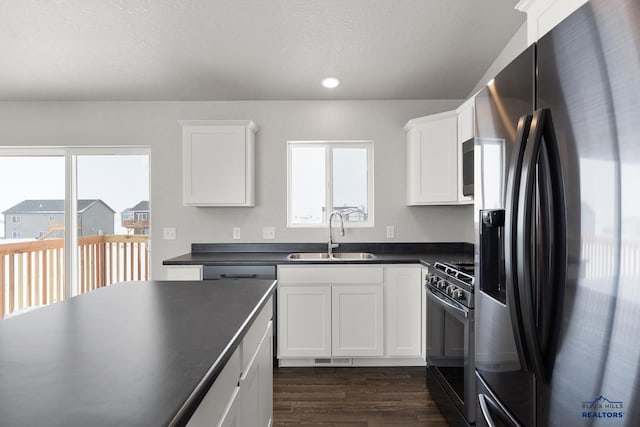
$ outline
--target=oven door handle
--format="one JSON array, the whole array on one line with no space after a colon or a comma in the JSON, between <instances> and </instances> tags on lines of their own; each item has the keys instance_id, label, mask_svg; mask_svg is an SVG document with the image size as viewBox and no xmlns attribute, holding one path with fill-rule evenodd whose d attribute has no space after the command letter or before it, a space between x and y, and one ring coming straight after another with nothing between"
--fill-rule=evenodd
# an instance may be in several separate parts
<instances>
[{"instance_id":1,"label":"oven door handle","mask_svg":"<svg viewBox=\"0 0 640 427\"><path fill-rule=\"evenodd\" d=\"M464 318L468 318L469 314L469 310L463 306L449 301L436 294L436 293L427 286L427 290L430 297L446 309L453 310L455 314L463 316Z\"/></svg>"}]
</instances>

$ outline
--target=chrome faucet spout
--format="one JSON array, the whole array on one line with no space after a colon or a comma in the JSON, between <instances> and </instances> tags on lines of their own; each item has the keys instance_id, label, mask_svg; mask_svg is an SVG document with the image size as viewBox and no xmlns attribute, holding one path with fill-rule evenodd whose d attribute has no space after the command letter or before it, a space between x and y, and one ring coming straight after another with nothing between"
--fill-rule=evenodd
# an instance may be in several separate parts
<instances>
[{"instance_id":1,"label":"chrome faucet spout","mask_svg":"<svg viewBox=\"0 0 640 427\"><path fill-rule=\"evenodd\" d=\"M334 216L338 217L340 221L340 235L343 236L345 235L343 218L340 212L336 211L332 211L329 217L328 224L329 237L328 246L328 254L330 258L334 248L338 248L338 244L333 242L332 229L332 221Z\"/></svg>"}]
</instances>

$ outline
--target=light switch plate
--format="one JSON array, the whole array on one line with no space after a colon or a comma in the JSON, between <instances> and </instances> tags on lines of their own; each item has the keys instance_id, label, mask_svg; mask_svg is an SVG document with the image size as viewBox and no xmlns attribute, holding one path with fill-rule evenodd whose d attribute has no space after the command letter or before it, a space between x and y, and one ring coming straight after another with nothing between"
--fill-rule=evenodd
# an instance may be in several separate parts
<instances>
[{"instance_id":1,"label":"light switch plate","mask_svg":"<svg viewBox=\"0 0 640 427\"><path fill-rule=\"evenodd\" d=\"M163 230L163 239L166 240L176 240L177 235L176 228L174 227L165 227Z\"/></svg>"},{"instance_id":2,"label":"light switch plate","mask_svg":"<svg viewBox=\"0 0 640 427\"><path fill-rule=\"evenodd\" d=\"M268 240L276 239L275 238L275 227L270 226L268 227L263 227L263 239Z\"/></svg>"},{"instance_id":3,"label":"light switch plate","mask_svg":"<svg viewBox=\"0 0 640 427\"><path fill-rule=\"evenodd\" d=\"M390 225L391 226L386 226L386 238L391 239L395 238L395 230L394 226Z\"/></svg>"},{"instance_id":4,"label":"light switch plate","mask_svg":"<svg viewBox=\"0 0 640 427\"><path fill-rule=\"evenodd\" d=\"M240 239L241 239L241 231L240 227L233 227L233 239L237 240Z\"/></svg>"}]
</instances>

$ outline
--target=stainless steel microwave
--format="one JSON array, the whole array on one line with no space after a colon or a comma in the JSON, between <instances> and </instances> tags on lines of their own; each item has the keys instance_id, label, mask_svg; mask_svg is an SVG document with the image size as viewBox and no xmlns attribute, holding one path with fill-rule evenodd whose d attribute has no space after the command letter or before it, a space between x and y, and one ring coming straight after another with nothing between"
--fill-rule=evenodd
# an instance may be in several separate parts
<instances>
[{"instance_id":1,"label":"stainless steel microwave","mask_svg":"<svg viewBox=\"0 0 640 427\"><path fill-rule=\"evenodd\" d=\"M474 139L472 138L468 140L463 142L462 147L463 152L462 155L462 161L463 171L462 176L463 184L462 188L464 196L470 196L474 195Z\"/></svg>"}]
</instances>

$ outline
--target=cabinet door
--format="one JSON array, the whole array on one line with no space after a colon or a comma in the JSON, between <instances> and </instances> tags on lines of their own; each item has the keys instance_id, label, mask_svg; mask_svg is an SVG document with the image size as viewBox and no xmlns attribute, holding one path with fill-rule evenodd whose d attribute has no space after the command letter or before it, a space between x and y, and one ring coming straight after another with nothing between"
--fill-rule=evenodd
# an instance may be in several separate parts
<instances>
[{"instance_id":1,"label":"cabinet door","mask_svg":"<svg viewBox=\"0 0 640 427\"><path fill-rule=\"evenodd\" d=\"M331 357L331 286L287 286L278 288L278 357Z\"/></svg>"},{"instance_id":2,"label":"cabinet door","mask_svg":"<svg viewBox=\"0 0 640 427\"><path fill-rule=\"evenodd\" d=\"M337 356L357 357L362 356L383 356L383 285L355 285L353 286L333 286L331 291L332 295L332 355Z\"/></svg>"},{"instance_id":3,"label":"cabinet door","mask_svg":"<svg viewBox=\"0 0 640 427\"><path fill-rule=\"evenodd\" d=\"M257 357L258 353L256 353L250 362L246 370L242 375L239 382L240 390L240 404L239 425L247 427L259 427L259 403L260 399L259 370L260 370L259 361Z\"/></svg>"},{"instance_id":4,"label":"cabinet door","mask_svg":"<svg viewBox=\"0 0 640 427\"><path fill-rule=\"evenodd\" d=\"M240 402L239 396L240 388L237 386L226 410L219 423L217 424L220 427L240 427L244 425L240 422L241 411L239 410ZM217 425L213 423L212 423L206 425Z\"/></svg>"},{"instance_id":5,"label":"cabinet door","mask_svg":"<svg viewBox=\"0 0 640 427\"><path fill-rule=\"evenodd\" d=\"M421 356L421 347L422 289L421 270L420 266L410 267L385 267L384 301L384 331L386 347L385 356Z\"/></svg>"},{"instance_id":6,"label":"cabinet door","mask_svg":"<svg viewBox=\"0 0 640 427\"><path fill-rule=\"evenodd\" d=\"M253 138L254 124L248 121L228 122L204 121L183 121L183 191L183 204L190 206L253 206L253 168L254 164L253 151L254 142Z\"/></svg>"},{"instance_id":7,"label":"cabinet door","mask_svg":"<svg viewBox=\"0 0 640 427\"><path fill-rule=\"evenodd\" d=\"M454 112L429 117L423 122L409 123L406 128L408 132L407 137L407 165L408 205L435 204L448 204L457 202L458 151L457 146L457 116Z\"/></svg>"},{"instance_id":8,"label":"cabinet door","mask_svg":"<svg viewBox=\"0 0 640 427\"><path fill-rule=\"evenodd\" d=\"M258 422L261 427L268 427L272 425L273 409L273 352L272 348L273 342L272 324L270 323L267 331L261 343L258 354L259 366L258 378L259 394L259 409Z\"/></svg>"},{"instance_id":9,"label":"cabinet door","mask_svg":"<svg viewBox=\"0 0 640 427\"><path fill-rule=\"evenodd\" d=\"M202 266L167 266L165 272L166 270L166 280L202 280Z\"/></svg>"}]
</instances>

